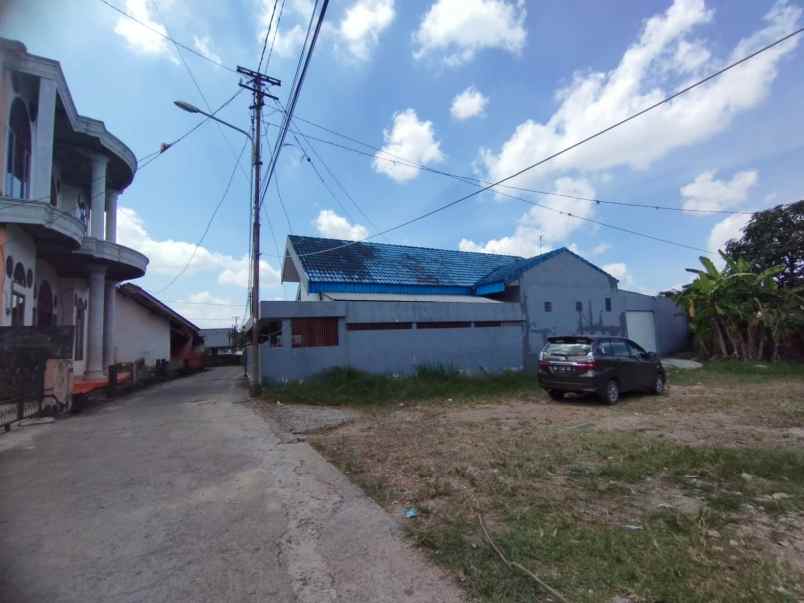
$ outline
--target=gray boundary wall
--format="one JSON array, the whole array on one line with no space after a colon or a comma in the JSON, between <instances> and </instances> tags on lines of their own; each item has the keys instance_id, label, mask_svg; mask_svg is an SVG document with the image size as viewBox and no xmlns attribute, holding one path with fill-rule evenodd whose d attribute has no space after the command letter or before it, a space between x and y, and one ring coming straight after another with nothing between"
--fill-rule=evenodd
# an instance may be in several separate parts
<instances>
[{"instance_id":1,"label":"gray boundary wall","mask_svg":"<svg viewBox=\"0 0 804 603\"><path fill-rule=\"evenodd\" d=\"M686 348L689 336L688 319L683 309L670 299L662 296L651 296L629 291L621 290L618 293L622 302L624 312L633 311L648 311L654 314L656 333L657 352L661 355L666 355L674 353Z\"/></svg>"},{"instance_id":2,"label":"gray boundary wall","mask_svg":"<svg viewBox=\"0 0 804 603\"><path fill-rule=\"evenodd\" d=\"M409 374L419 366L437 364L472 373L521 370L523 326L520 304L498 303L348 301L344 302L261 302L261 322L278 320L282 323L281 347L272 347L267 343L261 344L263 379L278 381L304 379L333 367L350 367L374 373ZM292 318L338 318L338 346L292 348ZM348 330L347 323L391 323L414 323L413 329ZM416 328L416 323L431 323L436 322L470 322L470 327L452 328ZM505 323L500 326L474 326L478 322L499 321Z\"/></svg>"}]
</instances>

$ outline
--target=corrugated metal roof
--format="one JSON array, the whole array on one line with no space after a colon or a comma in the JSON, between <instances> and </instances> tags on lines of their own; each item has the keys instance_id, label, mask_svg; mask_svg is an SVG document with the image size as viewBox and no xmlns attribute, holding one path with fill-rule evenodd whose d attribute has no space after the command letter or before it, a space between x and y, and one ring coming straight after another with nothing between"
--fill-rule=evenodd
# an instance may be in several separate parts
<instances>
[{"instance_id":1,"label":"corrugated metal roof","mask_svg":"<svg viewBox=\"0 0 804 603\"><path fill-rule=\"evenodd\" d=\"M322 294L324 298L336 301L388 301L392 302L396 301L415 302L450 302L473 303L503 303L498 301L482 297L476 297L464 295L416 295L396 294L374 293L348 293L329 292Z\"/></svg>"},{"instance_id":2,"label":"corrugated metal roof","mask_svg":"<svg viewBox=\"0 0 804 603\"><path fill-rule=\"evenodd\" d=\"M503 267L522 261L521 257L378 243L362 242L354 243L342 240L290 235L289 239L310 281L338 283L366 283L442 287L472 287L485 276ZM317 253L343 245L348 245L331 252Z\"/></svg>"}]
</instances>

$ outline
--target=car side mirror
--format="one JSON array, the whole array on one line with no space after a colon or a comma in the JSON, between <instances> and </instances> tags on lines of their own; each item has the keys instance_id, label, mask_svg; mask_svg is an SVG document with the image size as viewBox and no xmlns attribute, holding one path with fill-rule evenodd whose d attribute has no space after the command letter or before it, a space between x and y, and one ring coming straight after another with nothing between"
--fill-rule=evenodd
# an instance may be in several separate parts
<instances>
[{"instance_id":1,"label":"car side mirror","mask_svg":"<svg viewBox=\"0 0 804 603\"><path fill-rule=\"evenodd\" d=\"M643 359L648 360L655 360L658 358L656 353L652 352L647 352L643 354Z\"/></svg>"}]
</instances>

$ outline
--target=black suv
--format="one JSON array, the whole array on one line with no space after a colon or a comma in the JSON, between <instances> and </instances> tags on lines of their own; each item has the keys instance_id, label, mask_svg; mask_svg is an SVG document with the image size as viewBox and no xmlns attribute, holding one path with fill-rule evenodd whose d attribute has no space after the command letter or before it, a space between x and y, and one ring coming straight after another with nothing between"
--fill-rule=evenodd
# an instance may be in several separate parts
<instances>
[{"instance_id":1,"label":"black suv","mask_svg":"<svg viewBox=\"0 0 804 603\"><path fill-rule=\"evenodd\" d=\"M666 375L656 354L647 352L637 344L627 338L604 336L549 337L540 355L538 374L538 381L553 399L560 400L569 392L577 393L592 392L597 394L600 399L610 404L616 403L622 392L638 390L649 391L655 394L661 394L665 391Z\"/></svg>"}]
</instances>

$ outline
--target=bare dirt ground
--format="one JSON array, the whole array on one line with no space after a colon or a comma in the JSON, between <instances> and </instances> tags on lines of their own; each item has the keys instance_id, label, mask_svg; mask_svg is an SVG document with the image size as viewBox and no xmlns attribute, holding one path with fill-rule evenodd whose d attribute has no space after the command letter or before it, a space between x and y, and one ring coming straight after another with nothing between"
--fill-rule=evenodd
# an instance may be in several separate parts
<instances>
[{"instance_id":1,"label":"bare dirt ground","mask_svg":"<svg viewBox=\"0 0 804 603\"><path fill-rule=\"evenodd\" d=\"M418 518L406 521L411 535L480 599L508 601L533 600L533 584L521 577L500 588L499 559L477 552L486 546L477 529L477 514L484 514L493 534L511 554L517 554L576 597L572 600L609 601L612 596L625 596L634 601L743 600L804 601L804 462L804 381L796 379L737 384L726 378L719 382L674 386L662 397L631 395L612 408L584 398L554 402L543 396L487 402L429 401L353 412L353 421L309 437L313 444L391 513L401 516L403 508L416 507ZM581 544L589 537L589 551L602 540L628 557L644 543L645 554L632 560L635 574L612 577L619 568L591 560ZM568 528L573 535L569 543L559 535ZM664 575L667 565L677 568L674 575Z\"/></svg>"}]
</instances>

